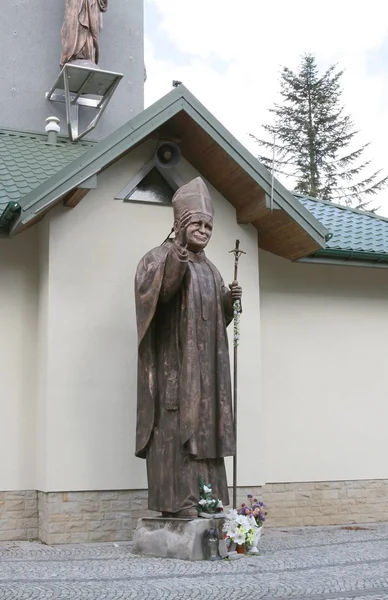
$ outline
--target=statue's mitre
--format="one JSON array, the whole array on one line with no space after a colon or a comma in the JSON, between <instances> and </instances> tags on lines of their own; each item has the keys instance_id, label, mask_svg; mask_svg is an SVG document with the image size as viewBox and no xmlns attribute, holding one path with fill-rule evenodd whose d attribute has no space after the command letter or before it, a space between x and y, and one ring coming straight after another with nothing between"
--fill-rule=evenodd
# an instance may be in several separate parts
<instances>
[{"instance_id":1,"label":"statue's mitre","mask_svg":"<svg viewBox=\"0 0 388 600\"><path fill-rule=\"evenodd\" d=\"M211 200L210 194L206 185L200 176L193 180L178 189L174 195L172 201L174 213L174 220L179 220L184 212L188 211L191 213L199 213L213 218L214 212Z\"/></svg>"}]
</instances>

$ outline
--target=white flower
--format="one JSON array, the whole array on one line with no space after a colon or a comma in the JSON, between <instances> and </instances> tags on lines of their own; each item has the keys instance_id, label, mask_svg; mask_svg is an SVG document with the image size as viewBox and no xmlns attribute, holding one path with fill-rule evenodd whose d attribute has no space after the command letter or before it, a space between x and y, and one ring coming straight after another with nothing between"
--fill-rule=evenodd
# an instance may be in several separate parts
<instances>
[{"instance_id":1,"label":"white flower","mask_svg":"<svg viewBox=\"0 0 388 600\"><path fill-rule=\"evenodd\" d=\"M236 534L233 539L235 543L240 545L245 543L245 535L242 533L240 532Z\"/></svg>"},{"instance_id":2,"label":"white flower","mask_svg":"<svg viewBox=\"0 0 388 600\"><path fill-rule=\"evenodd\" d=\"M199 504L203 506L205 506L207 503L206 499L201 499L200 501L199 499Z\"/></svg>"},{"instance_id":3,"label":"white flower","mask_svg":"<svg viewBox=\"0 0 388 600\"><path fill-rule=\"evenodd\" d=\"M245 533L249 531L250 527L250 525L249 521L247 517L243 515L238 515L236 518L236 522L241 526L239 529L245 532Z\"/></svg>"},{"instance_id":4,"label":"white flower","mask_svg":"<svg viewBox=\"0 0 388 600\"><path fill-rule=\"evenodd\" d=\"M224 522L223 530L224 532L228 532L229 537L231 536L232 532L236 532L237 530L237 524L236 520L238 516L238 513L236 509L232 509L226 513L225 524Z\"/></svg>"},{"instance_id":5,"label":"white flower","mask_svg":"<svg viewBox=\"0 0 388 600\"><path fill-rule=\"evenodd\" d=\"M204 491L204 493L208 494L212 493L212 491L211 487L204 485L203 489Z\"/></svg>"},{"instance_id":6,"label":"white flower","mask_svg":"<svg viewBox=\"0 0 388 600\"><path fill-rule=\"evenodd\" d=\"M253 529L258 529L258 526L255 519L252 515L250 515L247 517L249 524L250 528Z\"/></svg>"},{"instance_id":7,"label":"white flower","mask_svg":"<svg viewBox=\"0 0 388 600\"><path fill-rule=\"evenodd\" d=\"M236 520L237 523L242 524L246 523L247 521L247 517L244 515L237 515Z\"/></svg>"},{"instance_id":8,"label":"white flower","mask_svg":"<svg viewBox=\"0 0 388 600\"><path fill-rule=\"evenodd\" d=\"M238 532L237 528L233 526L231 526L226 528L226 532L228 537L233 538Z\"/></svg>"}]
</instances>

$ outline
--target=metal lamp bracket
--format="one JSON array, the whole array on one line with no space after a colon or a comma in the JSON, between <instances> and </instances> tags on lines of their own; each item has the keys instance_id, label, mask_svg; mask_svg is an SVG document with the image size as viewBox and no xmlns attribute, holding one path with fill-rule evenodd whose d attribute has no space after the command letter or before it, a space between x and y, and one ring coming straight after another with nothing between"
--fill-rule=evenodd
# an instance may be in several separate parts
<instances>
[{"instance_id":1,"label":"metal lamp bracket","mask_svg":"<svg viewBox=\"0 0 388 600\"><path fill-rule=\"evenodd\" d=\"M56 81L50 90L45 95L46 99L51 101L65 103L66 109L66 114L69 136L72 141L77 141L86 135L96 127L123 76L122 74L107 71L103 71L98 68L87 67L67 63L62 69ZM82 132L79 131L79 113L80 107L92 108L97 111L94 117Z\"/></svg>"}]
</instances>

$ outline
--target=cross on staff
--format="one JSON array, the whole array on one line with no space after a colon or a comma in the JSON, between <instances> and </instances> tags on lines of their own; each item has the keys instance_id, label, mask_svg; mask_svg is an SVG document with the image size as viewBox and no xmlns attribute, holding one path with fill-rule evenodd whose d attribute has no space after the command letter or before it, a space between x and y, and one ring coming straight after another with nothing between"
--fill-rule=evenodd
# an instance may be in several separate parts
<instances>
[{"instance_id":1,"label":"cross on staff","mask_svg":"<svg viewBox=\"0 0 388 600\"><path fill-rule=\"evenodd\" d=\"M233 403L234 425L234 429L236 448L233 460L233 508L236 508L237 502L237 379L238 355L239 333L239 323L242 307L241 300L235 300L233 305L234 323L234 375L233 380L234 384L233 391ZM246 254L246 252L240 250L240 241L236 240L235 248L229 252L234 254L234 281L238 281L238 267L239 259L242 254Z\"/></svg>"}]
</instances>

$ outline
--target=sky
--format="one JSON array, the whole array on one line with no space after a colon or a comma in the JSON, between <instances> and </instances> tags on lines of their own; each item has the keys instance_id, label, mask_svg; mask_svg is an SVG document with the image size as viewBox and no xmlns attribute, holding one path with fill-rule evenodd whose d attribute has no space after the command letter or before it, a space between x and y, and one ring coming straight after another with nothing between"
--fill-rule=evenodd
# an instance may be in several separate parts
<instances>
[{"instance_id":1,"label":"sky","mask_svg":"<svg viewBox=\"0 0 388 600\"><path fill-rule=\"evenodd\" d=\"M258 149L249 137L249 132L264 138L262 125L270 122L269 108L279 99L279 74L284 65L296 71L302 54L308 52L315 54L320 69L325 69L335 63L346 72L342 79L344 105L351 116L359 133L356 140L357 146L370 142L364 158L373 160L374 170L381 169L388 175L388 5L385 0L370 0L359 5L351 0L327 0L321 3L304 0L274 0L267 2L255 0L145 0L145 62L148 76L145 86L145 101L148 106L170 91L173 79L181 81L231 133L253 153L257 155ZM388 188L376 196L373 202L374 207L380 207L378 213L388 217ZM291 190L294 182L279 178Z\"/></svg>"}]
</instances>

